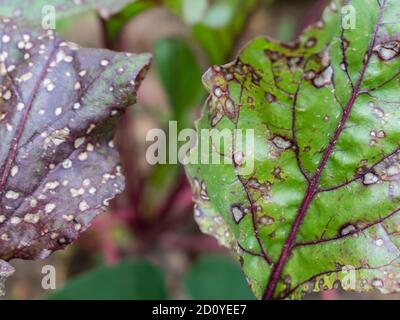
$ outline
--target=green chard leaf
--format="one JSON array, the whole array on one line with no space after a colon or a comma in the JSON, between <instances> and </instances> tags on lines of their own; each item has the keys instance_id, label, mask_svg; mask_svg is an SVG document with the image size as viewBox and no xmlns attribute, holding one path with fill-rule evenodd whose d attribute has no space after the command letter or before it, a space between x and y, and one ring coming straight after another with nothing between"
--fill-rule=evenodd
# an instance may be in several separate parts
<instances>
[{"instance_id":1,"label":"green chard leaf","mask_svg":"<svg viewBox=\"0 0 400 320\"><path fill-rule=\"evenodd\" d=\"M8 261L15 258L28 259L45 258L54 251L65 247L87 229L96 215L105 210L107 203L124 189L124 181L118 155L112 141L117 121L126 108L134 103L138 87L149 67L151 58L149 54L136 55L100 49L87 49L61 39L51 31L38 30L22 25L10 18L0 18L0 282L13 271Z\"/></svg>"},{"instance_id":2,"label":"green chard leaf","mask_svg":"<svg viewBox=\"0 0 400 320\"><path fill-rule=\"evenodd\" d=\"M188 159L193 163L199 163L198 154L233 160L220 165L202 163L187 165L187 172L191 180L195 202L195 216L203 231L213 235L235 251L256 297L267 299L300 298L307 292L316 292L338 287L361 292L377 289L384 293L400 291L400 263L400 110L400 3L396 0L361 0L345 1L335 0L325 11L321 20L313 26L305 30L296 43L285 44L266 38L258 38L250 43L230 65L211 67L204 77L205 84L211 93L202 118L197 122L198 131L205 129L229 130L233 142L231 148L206 145L202 138ZM245 152L241 151L235 130L254 129L254 146ZM254 170L242 170L254 158ZM355 28L350 28L349 18L354 18Z\"/></svg>"}]
</instances>

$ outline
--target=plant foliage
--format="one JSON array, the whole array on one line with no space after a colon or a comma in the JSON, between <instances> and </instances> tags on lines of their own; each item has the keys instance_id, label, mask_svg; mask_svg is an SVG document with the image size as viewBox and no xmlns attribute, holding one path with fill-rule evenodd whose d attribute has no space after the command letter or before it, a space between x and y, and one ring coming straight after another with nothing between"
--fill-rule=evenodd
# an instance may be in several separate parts
<instances>
[{"instance_id":1,"label":"plant foliage","mask_svg":"<svg viewBox=\"0 0 400 320\"><path fill-rule=\"evenodd\" d=\"M303 33L296 43L285 44L266 38L258 38L245 47L235 61L227 65L211 67L204 77L204 81L211 94L202 117L198 123L198 129L230 129L254 129L254 148L246 154L238 153L235 135L232 149L224 148L221 155L217 146L209 146L209 154L218 153L221 158L233 159L232 164L216 165L204 164L187 166L196 201L196 217L204 232L212 234L235 251L257 297L266 299L279 298L301 298L306 292L327 290L341 285L346 289L365 291L376 288L385 293L399 291L400 245L400 183L399 121L400 85L400 7L398 0L354 0L350 1L333 1L325 11L321 20ZM250 174L242 174L242 168L254 155L254 171Z\"/></svg>"}]
</instances>

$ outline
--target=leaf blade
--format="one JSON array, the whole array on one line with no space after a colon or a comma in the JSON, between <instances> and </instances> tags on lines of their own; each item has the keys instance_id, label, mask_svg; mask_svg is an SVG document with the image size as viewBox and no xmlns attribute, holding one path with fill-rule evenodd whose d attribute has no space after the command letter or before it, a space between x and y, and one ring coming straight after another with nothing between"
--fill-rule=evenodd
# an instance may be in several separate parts
<instances>
[{"instance_id":1,"label":"leaf blade","mask_svg":"<svg viewBox=\"0 0 400 320\"><path fill-rule=\"evenodd\" d=\"M400 24L393 12L399 12L398 4L390 1L352 1L356 14L358 29L342 29L340 11L347 2L334 1L324 14L323 20L307 30L294 45L282 44L270 39L256 39L243 50L236 61L229 65L211 69L205 76L205 82L211 94L207 112L199 122L199 128L255 129L255 169L253 174L241 174L239 163L221 166L193 165L187 169L191 177L197 205L202 206L201 196L195 184L202 184L228 231L234 236L233 249L245 260L244 269L252 284L257 296L267 298L300 297L308 290L328 290L346 277L341 269L351 264L358 277L353 289L360 291L375 288L385 292L398 291L398 285L384 274L390 272L398 274L398 249L396 215L399 204L395 175L388 179L388 168L398 166L398 129L394 126L399 117L392 104L396 101L398 86L398 36ZM235 114L230 115L217 107L229 100ZM272 265L262 264L264 252L271 256ZM359 39L360 29L368 36ZM391 59L382 59L382 51L386 53ZM382 113L392 115L391 119L381 117ZM235 221L239 209L241 217L240 221ZM392 101L384 101L388 93ZM383 229L390 230L388 237ZM224 156L232 159L232 153ZM341 233L348 233L342 239Z\"/></svg>"},{"instance_id":2,"label":"leaf blade","mask_svg":"<svg viewBox=\"0 0 400 320\"><path fill-rule=\"evenodd\" d=\"M124 190L124 181L117 152L114 147L112 140L117 121L126 108L134 102L137 89L151 62L151 55L133 55L125 53L115 53L108 50L86 49L60 39L51 32L45 32L20 25L12 19L2 19L0 32L1 44L0 79L1 87L0 110L0 137L2 141L0 148L0 258L7 261L14 258L31 259L44 258L55 250L63 248L77 238L90 224L91 220L108 206L108 201Z\"/></svg>"}]
</instances>

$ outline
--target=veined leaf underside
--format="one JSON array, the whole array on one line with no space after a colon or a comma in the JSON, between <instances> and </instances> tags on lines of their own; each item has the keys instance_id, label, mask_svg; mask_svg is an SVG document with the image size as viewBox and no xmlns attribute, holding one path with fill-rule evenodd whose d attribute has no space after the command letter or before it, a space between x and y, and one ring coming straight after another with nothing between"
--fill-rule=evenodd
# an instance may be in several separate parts
<instances>
[{"instance_id":1,"label":"veined leaf underside","mask_svg":"<svg viewBox=\"0 0 400 320\"><path fill-rule=\"evenodd\" d=\"M124 180L117 152L112 141L117 121L128 106L135 102L136 91L149 66L151 57L147 55L134 55L127 53L117 53L107 50L81 48L77 45L60 39L51 31L35 30L9 18L0 18L0 200L0 270L4 270L0 278L11 273L11 267L6 261L15 258L30 259L45 258L53 251L64 247L75 240L81 232L88 228L93 218L107 207L109 201L124 189Z\"/></svg>"}]
</instances>

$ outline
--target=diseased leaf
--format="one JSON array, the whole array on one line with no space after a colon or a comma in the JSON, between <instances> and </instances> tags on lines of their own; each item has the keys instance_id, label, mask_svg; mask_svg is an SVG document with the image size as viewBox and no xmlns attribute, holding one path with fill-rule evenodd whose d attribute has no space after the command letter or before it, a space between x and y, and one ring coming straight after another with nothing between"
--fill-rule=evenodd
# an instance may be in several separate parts
<instances>
[{"instance_id":1,"label":"diseased leaf","mask_svg":"<svg viewBox=\"0 0 400 320\"><path fill-rule=\"evenodd\" d=\"M55 10L57 19L62 19L73 15L78 14L92 10L97 10L102 17L106 19L115 14L125 7L126 5L135 1L136 0L54 0L50 1L46 0L0 0L0 16L9 17L16 19L21 19L25 22L35 25L40 26L44 17L49 13L49 6L52 6Z\"/></svg>"},{"instance_id":2,"label":"diseased leaf","mask_svg":"<svg viewBox=\"0 0 400 320\"><path fill-rule=\"evenodd\" d=\"M250 43L240 54L236 61L228 65L211 68L203 78L211 93L204 115L198 123L198 129L229 129L232 136L235 129L254 129L254 146L249 152L238 153L236 134L232 149L224 148L217 156L234 160L233 164L215 165L189 165L186 170L191 178L196 202L196 216L203 231L214 235L223 243L232 247L241 260L243 269L257 298L301 298L306 292L327 290L341 285L350 290L367 291L375 288L384 293L399 291L400 263L400 216L400 144L399 112L400 98L400 3L396 0L336 0L327 8L321 21L305 31L295 44L283 44L269 39L259 38ZM249 175L242 170L250 161L254 154L254 170ZM342 12L353 12L352 7L355 13L355 29ZM209 155L218 153L218 145L205 148ZM191 155L191 161L197 160L195 149ZM204 145L199 141L198 150Z\"/></svg>"},{"instance_id":3,"label":"diseased leaf","mask_svg":"<svg viewBox=\"0 0 400 320\"><path fill-rule=\"evenodd\" d=\"M136 91L150 63L150 55L135 55L104 50L86 49L60 39L51 32L36 31L19 25L12 20L5 18L0 21L0 201L0 259L7 261L14 258L30 259L45 258L53 251L64 247L76 239L80 233L88 227L92 219L104 209L112 198L124 189L124 181L118 161L118 155L112 143L113 133L119 116L126 107L134 103Z\"/></svg>"},{"instance_id":4,"label":"diseased leaf","mask_svg":"<svg viewBox=\"0 0 400 320\"><path fill-rule=\"evenodd\" d=\"M0 259L0 296L2 296L5 294L4 285L7 278L13 274L15 270L14 269L10 264Z\"/></svg>"}]
</instances>

